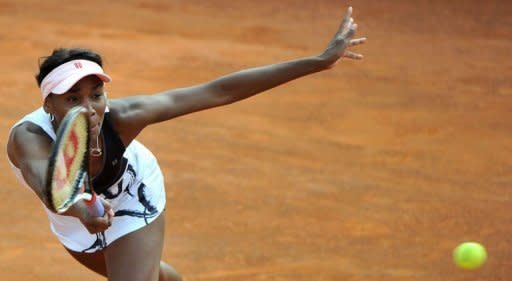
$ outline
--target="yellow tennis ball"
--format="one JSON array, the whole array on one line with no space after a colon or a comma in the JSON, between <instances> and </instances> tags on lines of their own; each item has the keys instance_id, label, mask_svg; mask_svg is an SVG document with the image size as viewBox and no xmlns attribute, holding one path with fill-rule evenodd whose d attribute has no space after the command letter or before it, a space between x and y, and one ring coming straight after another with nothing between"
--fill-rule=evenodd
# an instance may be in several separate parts
<instances>
[{"instance_id":1,"label":"yellow tennis ball","mask_svg":"<svg viewBox=\"0 0 512 281\"><path fill-rule=\"evenodd\" d=\"M487 258L487 252L484 246L476 242L464 242L456 247L453 252L453 258L456 265L461 268L466 269L476 269L483 265Z\"/></svg>"}]
</instances>

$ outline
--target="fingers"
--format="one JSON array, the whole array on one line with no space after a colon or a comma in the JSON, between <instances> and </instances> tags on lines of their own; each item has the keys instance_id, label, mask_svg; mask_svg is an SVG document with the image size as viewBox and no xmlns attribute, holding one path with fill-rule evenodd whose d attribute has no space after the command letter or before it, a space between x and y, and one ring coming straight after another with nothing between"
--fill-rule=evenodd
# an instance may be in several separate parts
<instances>
[{"instance_id":1,"label":"fingers","mask_svg":"<svg viewBox=\"0 0 512 281\"><path fill-rule=\"evenodd\" d=\"M106 217L108 224L109 228L112 224L113 220L113 218L115 215L114 211L111 209L107 211L105 215L106 215Z\"/></svg>"},{"instance_id":2,"label":"fingers","mask_svg":"<svg viewBox=\"0 0 512 281\"><path fill-rule=\"evenodd\" d=\"M350 40L349 44L347 45L350 46L354 46L362 44L366 42L367 38L365 37L361 38L359 38Z\"/></svg>"},{"instance_id":3,"label":"fingers","mask_svg":"<svg viewBox=\"0 0 512 281\"><path fill-rule=\"evenodd\" d=\"M329 67L332 67L341 57L345 57L351 59L359 60L363 58L361 54L345 50L349 47L356 46L365 43L367 39L364 37L352 39L358 29L358 25L357 25L352 17L352 7L349 6L339 28L334 37L330 42L327 48L322 55L329 64Z\"/></svg>"},{"instance_id":4,"label":"fingers","mask_svg":"<svg viewBox=\"0 0 512 281\"><path fill-rule=\"evenodd\" d=\"M83 223L87 230L92 234L105 231L106 230L111 226L113 221L113 217L111 215L112 210L108 211L103 217L96 217L92 218L86 222Z\"/></svg>"},{"instance_id":5,"label":"fingers","mask_svg":"<svg viewBox=\"0 0 512 281\"><path fill-rule=\"evenodd\" d=\"M113 219L114 215L114 213L112 209L106 211L103 217L101 217L101 219L102 223L106 224L107 227L110 227L112 224Z\"/></svg>"},{"instance_id":6,"label":"fingers","mask_svg":"<svg viewBox=\"0 0 512 281\"><path fill-rule=\"evenodd\" d=\"M339 29L336 36L337 38L348 41L349 40L353 37L357 29L357 25L352 17L352 7L349 7L343 19Z\"/></svg>"},{"instance_id":7,"label":"fingers","mask_svg":"<svg viewBox=\"0 0 512 281\"><path fill-rule=\"evenodd\" d=\"M112 225L112 221L114 216L114 211L113 211L109 201L101 197L99 197L101 200L104 207L105 213L103 217L106 221L106 222L109 227Z\"/></svg>"},{"instance_id":8,"label":"fingers","mask_svg":"<svg viewBox=\"0 0 512 281\"><path fill-rule=\"evenodd\" d=\"M339 31L343 32L344 31L346 30L347 26L350 26L351 22L352 20L353 22L352 15L352 7L349 7L346 12L342 21L340 25Z\"/></svg>"},{"instance_id":9,"label":"fingers","mask_svg":"<svg viewBox=\"0 0 512 281\"><path fill-rule=\"evenodd\" d=\"M104 208L104 212L103 216L99 217L91 215L89 212L84 212L87 214L86 217L81 220L84 225L88 231L88 232L92 234L105 231L111 226L113 222L114 212L108 200L98 196L97 199L100 200Z\"/></svg>"},{"instance_id":10,"label":"fingers","mask_svg":"<svg viewBox=\"0 0 512 281\"><path fill-rule=\"evenodd\" d=\"M112 209L112 208L109 201L99 196L97 197L100 201L101 199L101 202L104 208L105 212L106 213Z\"/></svg>"},{"instance_id":11,"label":"fingers","mask_svg":"<svg viewBox=\"0 0 512 281\"><path fill-rule=\"evenodd\" d=\"M363 58L363 55L361 54L349 51L345 51L343 55L343 57L344 57L352 59L359 60Z\"/></svg>"},{"instance_id":12,"label":"fingers","mask_svg":"<svg viewBox=\"0 0 512 281\"><path fill-rule=\"evenodd\" d=\"M346 35L345 38L349 39L352 38L357 30L358 25L354 23L354 24L351 25L349 30Z\"/></svg>"}]
</instances>

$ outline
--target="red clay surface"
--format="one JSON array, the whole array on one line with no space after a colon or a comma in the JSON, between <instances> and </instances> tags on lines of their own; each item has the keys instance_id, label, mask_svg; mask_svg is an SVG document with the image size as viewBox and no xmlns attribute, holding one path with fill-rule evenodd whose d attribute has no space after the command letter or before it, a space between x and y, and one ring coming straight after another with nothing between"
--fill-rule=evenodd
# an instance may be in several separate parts
<instances>
[{"instance_id":1,"label":"red clay surface","mask_svg":"<svg viewBox=\"0 0 512 281\"><path fill-rule=\"evenodd\" d=\"M369 44L356 48L366 56L362 62L344 61L335 69L305 78L240 103L187 116L149 128L138 138L158 156L166 178L168 194L167 227L164 257L189 280L408 280L510 280L512 273L512 126L510 120L512 104L512 1L313 1L299 0L177 1L83 1L66 5L64 1L0 1L0 49L2 61L0 112L0 146L5 147L9 126L42 103L33 76L37 70L37 58L49 54L54 47L86 46L104 54L107 72L115 79L108 87L109 97L120 97L196 84L236 70L319 53L333 34L347 5L354 5L354 16L360 27L359 35L369 37ZM0 280L102 280L69 257L50 232L44 212L33 194L18 184L2 153L0 190L1 200ZM484 267L476 271L461 271L452 264L451 251L459 242L476 239L487 246L489 258Z\"/></svg>"}]
</instances>

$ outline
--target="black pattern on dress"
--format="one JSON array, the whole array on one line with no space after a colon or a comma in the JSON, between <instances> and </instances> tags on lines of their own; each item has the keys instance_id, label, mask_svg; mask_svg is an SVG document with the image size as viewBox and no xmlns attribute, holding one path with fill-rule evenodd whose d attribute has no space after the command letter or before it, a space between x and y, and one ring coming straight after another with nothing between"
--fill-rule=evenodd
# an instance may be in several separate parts
<instances>
[{"instance_id":1,"label":"black pattern on dress","mask_svg":"<svg viewBox=\"0 0 512 281\"><path fill-rule=\"evenodd\" d=\"M97 251L102 250L107 246L105 233L103 232L102 232L94 234L96 235L96 239L92 245L88 248L85 249L81 252L86 253L92 253Z\"/></svg>"},{"instance_id":2,"label":"black pattern on dress","mask_svg":"<svg viewBox=\"0 0 512 281\"><path fill-rule=\"evenodd\" d=\"M140 183L137 189L138 200L144 208L142 212L138 210L132 209L124 209L116 211L115 214L116 217L123 216L130 216L140 218L144 218L146 225L149 224L148 219L154 217L158 215L158 211L156 207L152 205L146 196L145 189L148 187L144 183Z\"/></svg>"},{"instance_id":3,"label":"black pattern on dress","mask_svg":"<svg viewBox=\"0 0 512 281\"><path fill-rule=\"evenodd\" d=\"M137 209L120 209L115 212L115 217L128 216L140 218L143 218L146 224L149 224L148 219L152 218L158 215L158 211L156 207L151 203L149 199L146 195L147 186L141 181L137 186L136 182L137 176L136 172L130 164L128 164L125 174L128 176L123 177L116 186L108 189L102 193L108 199L112 199L116 198L124 192L133 197L137 196L138 201L144 208L142 211ZM137 190L133 190L134 187Z\"/></svg>"},{"instance_id":4,"label":"black pattern on dress","mask_svg":"<svg viewBox=\"0 0 512 281\"><path fill-rule=\"evenodd\" d=\"M129 175L124 177L115 185L106 190L102 193L105 197L105 198L110 200L116 198L120 195L121 195L123 191L128 193L132 198L133 196L134 195L130 193L130 187L135 183L136 177L136 173L131 164L128 164L127 169L126 167L125 175Z\"/></svg>"}]
</instances>

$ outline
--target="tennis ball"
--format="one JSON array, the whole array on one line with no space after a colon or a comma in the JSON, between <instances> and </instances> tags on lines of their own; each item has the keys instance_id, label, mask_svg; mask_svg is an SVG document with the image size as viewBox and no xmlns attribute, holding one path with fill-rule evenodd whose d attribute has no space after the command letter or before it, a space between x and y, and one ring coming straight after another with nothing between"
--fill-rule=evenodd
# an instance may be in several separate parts
<instances>
[{"instance_id":1,"label":"tennis ball","mask_svg":"<svg viewBox=\"0 0 512 281\"><path fill-rule=\"evenodd\" d=\"M483 265L487 258L487 253L485 247L480 244L476 242L464 242L459 245L454 249L453 253L453 257L455 264L459 267L463 269L476 269Z\"/></svg>"}]
</instances>

